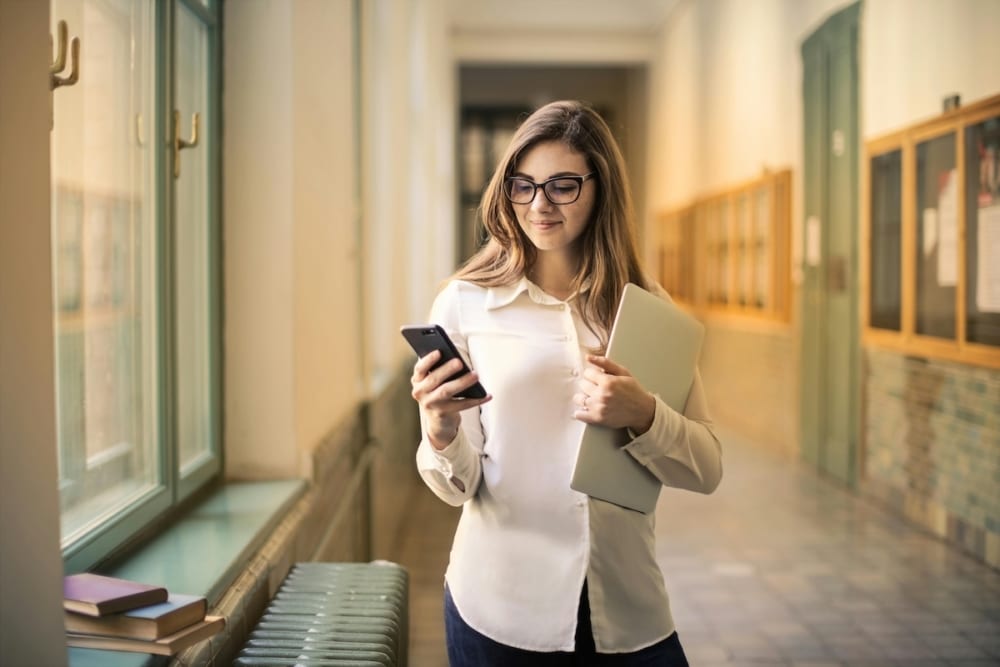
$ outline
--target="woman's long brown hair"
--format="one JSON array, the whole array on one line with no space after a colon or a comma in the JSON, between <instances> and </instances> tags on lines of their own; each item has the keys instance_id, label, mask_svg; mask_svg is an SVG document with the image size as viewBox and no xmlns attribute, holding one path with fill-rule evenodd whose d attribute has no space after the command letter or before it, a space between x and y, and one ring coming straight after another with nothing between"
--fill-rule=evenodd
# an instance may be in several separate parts
<instances>
[{"instance_id":1,"label":"woman's long brown hair","mask_svg":"<svg viewBox=\"0 0 1000 667\"><path fill-rule=\"evenodd\" d=\"M452 277L486 287L493 287L512 284L528 273L536 258L535 248L519 226L512 204L503 193L504 179L515 172L519 157L535 145L549 141L561 141L585 156L592 171L596 172L597 195L591 219L580 238L581 256L579 267L570 287L574 293L588 280L590 289L582 296L581 313L585 322L605 346L625 283L632 282L647 290L651 288L641 264L637 247L637 234L628 180L621 152L606 122L588 105L575 101L556 101L541 107L527 118L518 128L484 192L479 211L489 239Z\"/></svg>"}]
</instances>

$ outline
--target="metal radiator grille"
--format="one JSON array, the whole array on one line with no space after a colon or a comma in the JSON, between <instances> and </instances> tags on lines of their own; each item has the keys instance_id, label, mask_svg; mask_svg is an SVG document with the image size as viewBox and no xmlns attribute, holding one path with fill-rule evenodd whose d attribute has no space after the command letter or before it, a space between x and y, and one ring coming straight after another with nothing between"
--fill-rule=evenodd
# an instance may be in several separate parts
<instances>
[{"instance_id":1,"label":"metal radiator grille","mask_svg":"<svg viewBox=\"0 0 1000 667\"><path fill-rule=\"evenodd\" d=\"M319 666L356 667L405 667L408 636L408 573L401 566L384 560L370 563L299 563L293 566L234 662L238 667Z\"/></svg>"}]
</instances>

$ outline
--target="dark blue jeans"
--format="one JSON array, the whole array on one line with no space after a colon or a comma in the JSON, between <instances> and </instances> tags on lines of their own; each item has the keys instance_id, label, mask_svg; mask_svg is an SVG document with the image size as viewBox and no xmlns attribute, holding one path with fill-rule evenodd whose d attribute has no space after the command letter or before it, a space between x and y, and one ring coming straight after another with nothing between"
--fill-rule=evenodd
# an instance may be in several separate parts
<instances>
[{"instance_id":1,"label":"dark blue jeans","mask_svg":"<svg viewBox=\"0 0 1000 667\"><path fill-rule=\"evenodd\" d=\"M512 647L496 642L473 629L463 620L454 604L449 589L445 588L444 608L447 648L450 667L688 667L688 663L676 632L660 642L633 653L604 654L596 652L591 625L586 583L581 594L576 635L576 650L572 652L535 652Z\"/></svg>"}]
</instances>

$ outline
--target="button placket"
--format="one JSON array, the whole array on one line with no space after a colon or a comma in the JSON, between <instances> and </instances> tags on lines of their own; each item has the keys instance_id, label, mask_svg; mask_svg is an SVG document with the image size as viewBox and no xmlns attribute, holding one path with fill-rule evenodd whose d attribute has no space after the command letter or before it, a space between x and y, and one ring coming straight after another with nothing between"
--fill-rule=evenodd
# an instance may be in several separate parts
<instances>
[{"instance_id":1,"label":"button placket","mask_svg":"<svg viewBox=\"0 0 1000 667\"><path fill-rule=\"evenodd\" d=\"M581 372L579 371L576 349L578 347L575 322L572 307L565 303L560 305L560 309L563 313L564 329L567 333L562 338L562 342L573 342L572 349L567 349L567 355L570 360L570 377L577 378Z\"/></svg>"},{"instance_id":2,"label":"button placket","mask_svg":"<svg viewBox=\"0 0 1000 667\"><path fill-rule=\"evenodd\" d=\"M576 326L573 313L573 309L567 305L564 305L565 319L566 329L569 333L568 340L577 341L577 335Z\"/></svg>"}]
</instances>

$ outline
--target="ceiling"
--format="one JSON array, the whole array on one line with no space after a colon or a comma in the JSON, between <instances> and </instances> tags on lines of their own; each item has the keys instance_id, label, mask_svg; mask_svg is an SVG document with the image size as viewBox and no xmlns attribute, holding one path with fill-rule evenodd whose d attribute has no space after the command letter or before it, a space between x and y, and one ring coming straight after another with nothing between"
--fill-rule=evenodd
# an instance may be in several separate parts
<instances>
[{"instance_id":1,"label":"ceiling","mask_svg":"<svg viewBox=\"0 0 1000 667\"><path fill-rule=\"evenodd\" d=\"M534 33L547 30L574 31L651 32L659 29L670 14L683 0L449 0L449 11L452 28L462 31L530 30Z\"/></svg>"}]
</instances>

